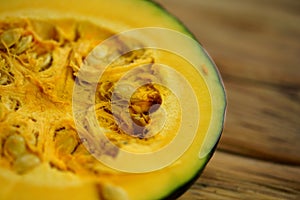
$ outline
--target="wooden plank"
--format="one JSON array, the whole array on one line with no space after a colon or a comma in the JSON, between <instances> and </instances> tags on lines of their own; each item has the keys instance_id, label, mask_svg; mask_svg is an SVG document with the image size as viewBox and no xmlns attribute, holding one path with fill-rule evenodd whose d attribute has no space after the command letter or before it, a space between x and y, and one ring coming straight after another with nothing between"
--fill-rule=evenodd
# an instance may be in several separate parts
<instances>
[{"instance_id":1,"label":"wooden plank","mask_svg":"<svg viewBox=\"0 0 300 200\"><path fill-rule=\"evenodd\" d=\"M242 199L247 200L274 200L278 199L295 200L300 199L300 168L277 164L239 156L218 151L217 151L199 179L197 181L179 200L226 200Z\"/></svg>"},{"instance_id":2,"label":"wooden plank","mask_svg":"<svg viewBox=\"0 0 300 200\"><path fill-rule=\"evenodd\" d=\"M296 165L300 165L300 147L299 143L300 139L300 89L295 93L284 88L280 88L236 79L228 78L224 76L225 86L227 88L228 106L226 121L224 130L219 147L223 150L267 160Z\"/></svg>"},{"instance_id":3,"label":"wooden plank","mask_svg":"<svg viewBox=\"0 0 300 200\"><path fill-rule=\"evenodd\" d=\"M300 53L300 1L290 0L255 0L251 1L247 0L242 1L238 0L188 0L184 1L178 0L156 0L172 13L176 15L191 30L204 46L219 65L222 73L248 79L255 80L280 85L284 85L293 87L300 86L300 61L299 57Z\"/></svg>"}]
</instances>

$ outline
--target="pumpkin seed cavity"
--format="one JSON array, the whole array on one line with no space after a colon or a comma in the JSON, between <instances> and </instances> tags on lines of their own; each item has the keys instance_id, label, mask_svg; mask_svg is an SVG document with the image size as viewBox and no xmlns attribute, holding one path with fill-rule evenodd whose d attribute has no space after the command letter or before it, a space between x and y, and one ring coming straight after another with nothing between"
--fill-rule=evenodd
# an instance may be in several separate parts
<instances>
[{"instance_id":1,"label":"pumpkin seed cavity","mask_svg":"<svg viewBox=\"0 0 300 200\"><path fill-rule=\"evenodd\" d=\"M8 19L0 21L0 128L0 165L20 174L26 174L43 163L48 163L51 167L61 170L69 171L78 174L92 175L101 173L107 169L86 150L83 144L84 138L79 138L72 118L72 91L77 74L83 61L94 47L114 33L89 22L69 19L52 20L22 19ZM158 70L154 67L155 57L152 50L136 50L123 55L111 64L99 81L96 94L95 110L99 124L104 128L106 136L115 144L121 148L127 145L136 144L149 148L149 144L153 143L154 139L146 137L148 133L147 126L151 121L150 114L157 111L162 104L167 92L160 86L153 84L148 84L137 89L133 96L128 97L127 89L139 83L139 79L148 78ZM114 91L115 85L126 72L142 64L149 65L146 69L128 81L120 91ZM112 92L117 93L120 110L124 99L129 98L130 102L129 108L130 119L123 116L121 111L114 116L111 106ZM121 129L115 121L115 117L119 118L122 123L126 125L126 130ZM89 130L88 124L84 129ZM132 135L124 133L129 131ZM154 75L149 79L155 79Z\"/></svg>"}]
</instances>

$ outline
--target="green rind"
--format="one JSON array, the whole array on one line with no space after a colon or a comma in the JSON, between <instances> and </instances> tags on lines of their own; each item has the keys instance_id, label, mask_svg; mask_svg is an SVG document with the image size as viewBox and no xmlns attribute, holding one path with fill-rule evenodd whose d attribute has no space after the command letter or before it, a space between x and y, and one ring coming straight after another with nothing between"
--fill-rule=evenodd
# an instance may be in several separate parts
<instances>
[{"instance_id":1,"label":"green rind","mask_svg":"<svg viewBox=\"0 0 300 200\"><path fill-rule=\"evenodd\" d=\"M185 25L182 21L171 13L160 4L160 3L152 1L153 0L143 0L147 2L158 9L159 10L165 14L167 14L168 17L182 28L182 32L187 34L187 35L191 37L195 40L197 40L195 36ZM199 42L198 40L199 44L202 44Z\"/></svg>"},{"instance_id":2,"label":"green rind","mask_svg":"<svg viewBox=\"0 0 300 200\"><path fill-rule=\"evenodd\" d=\"M221 133L219 137L217 142L214 147L211 151L209 155L204 159L206 159L203 164L189 180L174 190L173 190L166 196L160 199L165 200L173 200L178 198L186 192L198 179L202 173L205 168L212 157L216 149L221 137Z\"/></svg>"}]
</instances>

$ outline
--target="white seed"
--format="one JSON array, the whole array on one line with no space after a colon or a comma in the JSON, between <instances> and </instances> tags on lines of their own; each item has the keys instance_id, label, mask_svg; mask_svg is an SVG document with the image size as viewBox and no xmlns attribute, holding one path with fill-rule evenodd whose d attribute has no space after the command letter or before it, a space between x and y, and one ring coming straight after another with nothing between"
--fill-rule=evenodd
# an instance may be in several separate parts
<instances>
[{"instance_id":1,"label":"white seed","mask_svg":"<svg viewBox=\"0 0 300 200\"><path fill-rule=\"evenodd\" d=\"M106 57L108 53L108 47L103 45L100 45L96 46L92 52L92 55L97 59L101 59Z\"/></svg>"},{"instance_id":2,"label":"white seed","mask_svg":"<svg viewBox=\"0 0 300 200\"><path fill-rule=\"evenodd\" d=\"M8 30L4 32L0 35L0 49L10 48L12 46L16 43L17 43L21 36L21 30L19 29L12 29Z\"/></svg>"},{"instance_id":3,"label":"white seed","mask_svg":"<svg viewBox=\"0 0 300 200\"><path fill-rule=\"evenodd\" d=\"M105 184L102 189L102 193L104 200L127 200L129 199L127 194L125 190L119 187L109 184Z\"/></svg>"},{"instance_id":4,"label":"white seed","mask_svg":"<svg viewBox=\"0 0 300 200\"><path fill-rule=\"evenodd\" d=\"M8 110L14 111L18 111L21 107L21 103L18 99L10 97L9 97L5 103L4 105L5 105Z\"/></svg>"},{"instance_id":5,"label":"white seed","mask_svg":"<svg viewBox=\"0 0 300 200\"><path fill-rule=\"evenodd\" d=\"M38 58L37 63L38 71L40 72L44 71L50 67L52 60L52 55L50 53L46 53L48 54L43 55Z\"/></svg>"},{"instance_id":6,"label":"white seed","mask_svg":"<svg viewBox=\"0 0 300 200\"><path fill-rule=\"evenodd\" d=\"M19 43L17 43L14 53L16 54L20 54L27 50L29 48L33 38L32 35L27 35L29 36L22 37Z\"/></svg>"},{"instance_id":7,"label":"white seed","mask_svg":"<svg viewBox=\"0 0 300 200\"><path fill-rule=\"evenodd\" d=\"M8 76L2 72L0 70L0 85L6 85L9 81Z\"/></svg>"},{"instance_id":8,"label":"white seed","mask_svg":"<svg viewBox=\"0 0 300 200\"><path fill-rule=\"evenodd\" d=\"M129 101L131 96L135 89L134 85L132 83L123 81L120 83L118 83L118 84L115 88L113 92L114 92L115 96L116 94L120 99Z\"/></svg>"},{"instance_id":9,"label":"white seed","mask_svg":"<svg viewBox=\"0 0 300 200\"><path fill-rule=\"evenodd\" d=\"M41 161L40 161L39 157L33 154L24 154L16 159L14 163L13 168L17 173L22 174L23 174L34 168L38 165L39 165Z\"/></svg>"},{"instance_id":10,"label":"white seed","mask_svg":"<svg viewBox=\"0 0 300 200\"><path fill-rule=\"evenodd\" d=\"M4 146L4 150L5 148L6 153L15 158L25 153L26 149L25 141L23 137L22 136L17 134L14 134L10 136L6 139Z\"/></svg>"},{"instance_id":11,"label":"white seed","mask_svg":"<svg viewBox=\"0 0 300 200\"><path fill-rule=\"evenodd\" d=\"M67 137L61 138L60 143L58 149L59 147L59 153L60 151L63 155L72 153L77 145L78 143L75 138L74 138L70 136L71 137Z\"/></svg>"},{"instance_id":12,"label":"white seed","mask_svg":"<svg viewBox=\"0 0 300 200\"><path fill-rule=\"evenodd\" d=\"M76 138L75 137L76 133L71 130L65 129L64 130L58 131L56 134L55 141L57 150L59 154L64 155L72 153L78 144L78 142Z\"/></svg>"}]
</instances>

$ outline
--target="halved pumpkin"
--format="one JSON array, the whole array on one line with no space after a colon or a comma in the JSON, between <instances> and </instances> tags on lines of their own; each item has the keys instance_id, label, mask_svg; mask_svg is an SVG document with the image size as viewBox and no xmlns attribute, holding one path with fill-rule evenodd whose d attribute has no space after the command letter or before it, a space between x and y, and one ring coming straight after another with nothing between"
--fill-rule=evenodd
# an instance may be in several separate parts
<instances>
[{"instance_id":1,"label":"halved pumpkin","mask_svg":"<svg viewBox=\"0 0 300 200\"><path fill-rule=\"evenodd\" d=\"M223 85L215 66L206 53L181 23L153 2L132 0L91 0L87 1L75 0L27 1L12 0L0 2L0 153L0 199L153 199L174 198L182 194L199 175L211 156L222 131L226 101ZM116 34L129 33L134 30L140 35L153 31L157 33L156 37L143 36L159 45L145 46L148 48L130 49L131 43L117 36L117 44L110 50L117 51L129 49L113 60L96 82L95 94L93 100L92 112L75 113L74 103L81 103L84 93L76 93L76 84L82 80L80 74L93 53L100 53L95 48ZM102 140L96 140L98 130L103 133L110 146L98 148ZM131 38L133 43L145 48L142 40ZM127 117L123 112L124 108L117 102L127 102ZM89 113L96 117L97 126L89 119ZM104 159L97 157L97 152L109 158ZM133 94L128 92L128 88L134 88ZM90 135L96 128L96 135ZM159 48L162 44L165 48Z\"/></svg>"}]
</instances>

